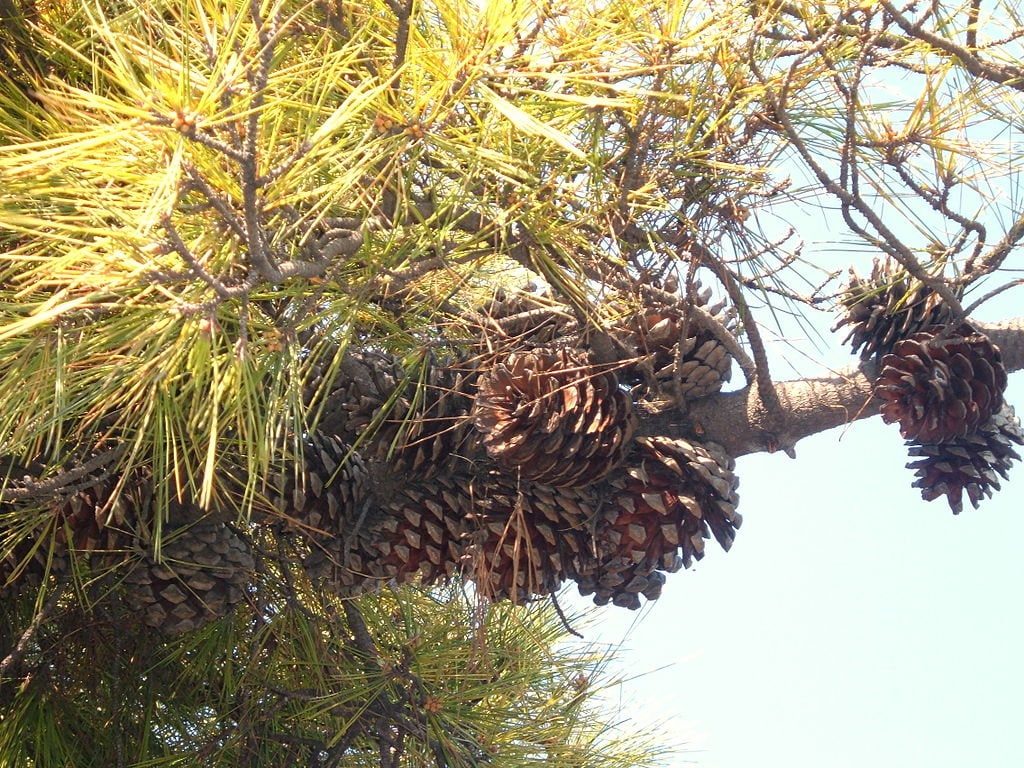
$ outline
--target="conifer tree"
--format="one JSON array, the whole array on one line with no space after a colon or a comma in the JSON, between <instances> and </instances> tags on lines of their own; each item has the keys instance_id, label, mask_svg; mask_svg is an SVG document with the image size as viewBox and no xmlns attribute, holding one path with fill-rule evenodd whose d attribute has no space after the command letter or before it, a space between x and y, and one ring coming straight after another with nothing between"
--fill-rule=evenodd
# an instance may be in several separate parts
<instances>
[{"instance_id":1,"label":"conifer tree","mask_svg":"<svg viewBox=\"0 0 1024 768\"><path fill-rule=\"evenodd\" d=\"M736 458L763 451L792 453L801 437L878 414L908 443L908 481L958 514L1001 489L1024 436L1004 389L1024 363L1023 321L977 322L978 307L1021 284L1014 271L1024 220L1014 208L1017 104L1024 77L1011 3L654 3L533 0L154 0L144 3L5 0L0 38L0 562L0 763L25 766L76 765L655 765L659 748L642 736L615 731L594 700L601 658L567 645L557 591L571 585L598 602L633 610L686 578L671 575L741 535ZM812 326L823 312L852 352L850 369L828 378L780 380L765 340L781 316ZM786 213L813 206L858 250L809 259Z\"/></svg>"}]
</instances>

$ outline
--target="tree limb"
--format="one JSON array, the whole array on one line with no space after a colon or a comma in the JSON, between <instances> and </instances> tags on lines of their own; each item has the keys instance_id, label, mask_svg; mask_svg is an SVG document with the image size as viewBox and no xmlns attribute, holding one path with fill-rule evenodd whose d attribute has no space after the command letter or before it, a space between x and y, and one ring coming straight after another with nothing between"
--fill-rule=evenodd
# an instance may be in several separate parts
<instances>
[{"instance_id":1,"label":"tree limb","mask_svg":"<svg viewBox=\"0 0 1024 768\"><path fill-rule=\"evenodd\" d=\"M711 441L721 444L731 456L737 457L751 453L781 450L790 451L801 438L879 414L873 398L874 367L869 363L826 377L777 382L776 389L783 418L781 428L775 427L756 389L748 386L739 391L707 397L692 403L685 421L676 413L653 414L644 419L638 431L642 434L661 434L682 436L695 430ZM1024 370L1024 317L997 324L974 323L1001 351L1004 364L1009 372Z\"/></svg>"},{"instance_id":2,"label":"tree limb","mask_svg":"<svg viewBox=\"0 0 1024 768\"><path fill-rule=\"evenodd\" d=\"M957 59L971 75L995 83L1024 92L1024 72L1021 68L987 62L976 56L973 49L977 46L968 41L968 47L961 46L948 39L924 29L918 24L913 23L890 2L885 1L878 3L888 12L899 27L910 37L921 41Z\"/></svg>"}]
</instances>

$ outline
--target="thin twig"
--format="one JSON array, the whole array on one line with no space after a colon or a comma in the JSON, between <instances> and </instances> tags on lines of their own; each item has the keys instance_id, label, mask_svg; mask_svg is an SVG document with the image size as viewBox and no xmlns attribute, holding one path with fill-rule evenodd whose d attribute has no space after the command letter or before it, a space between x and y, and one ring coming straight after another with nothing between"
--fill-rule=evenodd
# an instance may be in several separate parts
<instances>
[{"instance_id":1,"label":"thin twig","mask_svg":"<svg viewBox=\"0 0 1024 768\"><path fill-rule=\"evenodd\" d=\"M241 156L238 160L245 227L245 239L250 258L257 271L271 283L280 283L283 278L272 258L264 236L260 218L258 155L259 122L262 112L273 54L273 35L269 33L265 21L261 16L259 0L250 0L250 17L257 30L261 48L257 65L247 73L252 93Z\"/></svg>"},{"instance_id":2,"label":"thin twig","mask_svg":"<svg viewBox=\"0 0 1024 768\"><path fill-rule=\"evenodd\" d=\"M69 582L68 577L59 581L43 606L36 614L29 625L20 637L14 648L0 662L0 681L5 680L20 663L43 623L48 619L63 595Z\"/></svg>"},{"instance_id":3,"label":"thin twig","mask_svg":"<svg viewBox=\"0 0 1024 768\"><path fill-rule=\"evenodd\" d=\"M301 143L299 147L287 158L276 166L272 168L256 180L257 186L261 187L265 187L278 179L289 171L312 149L313 143L307 139Z\"/></svg>"},{"instance_id":4,"label":"thin twig","mask_svg":"<svg viewBox=\"0 0 1024 768\"><path fill-rule=\"evenodd\" d=\"M701 253L701 262L714 272L735 306L740 318L740 323L747 337L753 358L754 376L762 402L768 411L771 419L783 419L783 411L770 372L766 346L760 334L760 327L753 315L742 291L729 270L709 252ZM741 365L749 385L751 380L748 371Z\"/></svg>"},{"instance_id":5,"label":"thin twig","mask_svg":"<svg viewBox=\"0 0 1024 768\"><path fill-rule=\"evenodd\" d=\"M185 169L189 176L191 184L199 190L221 217L222 221L228 225L240 238L244 239L246 235L245 225L230 204L225 198L209 185L207 181L191 163L186 163Z\"/></svg>"},{"instance_id":6,"label":"thin twig","mask_svg":"<svg viewBox=\"0 0 1024 768\"><path fill-rule=\"evenodd\" d=\"M395 0L387 0L388 5L397 18L398 26L395 36L395 54L392 65L393 77L391 89L394 94L400 90L400 69L404 65L409 41L412 11L414 0L407 0L405 5Z\"/></svg>"},{"instance_id":7,"label":"thin twig","mask_svg":"<svg viewBox=\"0 0 1024 768\"><path fill-rule=\"evenodd\" d=\"M1012 88L1019 91L1024 91L1024 69L1019 67L983 61L968 47L962 46L948 39L923 29L921 23L912 23L890 2L883 0L880 4L888 12L899 27L910 37L926 43L936 49L956 58L970 74L985 80Z\"/></svg>"},{"instance_id":8,"label":"thin twig","mask_svg":"<svg viewBox=\"0 0 1024 768\"><path fill-rule=\"evenodd\" d=\"M959 300L946 282L926 272L909 249L884 222L879 214L861 197L837 182L818 161L815 155L803 140L785 108L785 86L779 93L770 88L768 79L751 54L748 62L753 73L766 88L766 97L770 103L792 146L825 190L840 202L846 222L861 236L893 257L914 277L937 292L956 315L962 316L962 308ZM852 210L863 217L877 234L873 235L852 219Z\"/></svg>"},{"instance_id":9,"label":"thin twig","mask_svg":"<svg viewBox=\"0 0 1024 768\"><path fill-rule=\"evenodd\" d=\"M255 270L251 270L241 284L234 286L226 287L223 296L219 295L215 298L204 302L184 303L178 305L177 310L184 315L191 315L211 312L226 301L247 296L261 281L261 277Z\"/></svg>"},{"instance_id":10,"label":"thin twig","mask_svg":"<svg viewBox=\"0 0 1024 768\"><path fill-rule=\"evenodd\" d=\"M968 261L964 269L965 277L973 279L992 272L999 268L1012 251L1024 238L1024 213L1011 225L1002 239L993 245L988 254L978 260L972 259Z\"/></svg>"},{"instance_id":11,"label":"thin twig","mask_svg":"<svg viewBox=\"0 0 1024 768\"><path fill-rule=\"evenodd\" d=\"M27 478L18 481L17 487L9 487L0 491L0 501L4 502L28 499L42 499L58 494L62 495L80 490L110 476L110 471L96 475L97 470L107 469L125 452L125 446L118 446L93 456L88 460L70 469L65 470L43 480L35 480ZM77 484L84 477L87 483Z\"/></svg>"},{"instance_id":12,"label":"thin twig","mask_svg":"<svg viewBox=\"0 0 1024 768\"><path fill-rule=\"evenodd\" d=\"M155 123L167 127L172 128L190 140L214 150L235 161L239 162L243 160L243 154L237 149L200 130L195 125L186 129L175 128L175 119L156 112L151 113Z\"/></svg>"},{"instance_id":13,"label":"thin twig","mask_svg":"<svg viewBox=\"0 0 1024 768\"><path fill-rule=\"evenodd\" d=\"M560 605L554 592L550 593L550 600L554 609L562 624L564 629L570 634L580 639L584 639L584 635L572 628Z\"/></svg>"},{"instance_id":14,"label":"thin twig","mask_svg":"<svg viewBox=\"0 0 1024 768\"><path fill-rule=\"evenodd\" d=\"M231 297L229 289L217 278L209 273L184 242L173 223L169 215L162 218L161 225L167 234L170 246L188 265L192 273L212 288L220 299L225 300Z\"/></svg>"},{"instance_id":15,"label":"thin twig","mask_svg":"<svg viewBox=\"0 0 1024 768\"><path fill-rule=\"evenodd\" d=\"M975 301L965 308L965 312L968 316L974 312L979 307L996 296L1012 288L1024 285L1024 279L1017 279L1002 285L987 293Z\"/></svg>"},{"instance_id":16,"label":"thin twig","mask_svg":"<svg viewBox=\"0 0 1024 768\"><path fill-rule=\"evenodd\" d=\"M944 192L940 195L918 183L910 174L902 162L897 162L892 164L903 182L934 210L941 215L959 225L963 230L974 233L978 240L975 252L979 253L983 248L986 241L986 228L979 222L952 210L948 204L949 187L946 187Z\"/></svg>"}]
</instances>

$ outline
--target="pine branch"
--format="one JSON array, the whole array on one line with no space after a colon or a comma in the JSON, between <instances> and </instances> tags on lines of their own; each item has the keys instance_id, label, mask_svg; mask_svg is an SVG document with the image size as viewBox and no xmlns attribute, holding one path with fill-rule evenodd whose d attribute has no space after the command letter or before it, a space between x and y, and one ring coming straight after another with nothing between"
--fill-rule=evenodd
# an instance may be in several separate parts
<instances>
[{"instance_id":1,"label":"pine branch","mask_svg":"<svg viewBox=\"0 0 1024 768\"><path fill-rule=\"evenodd\" d=\"M742 390L701 399L691 405L685 421L675 414L649 414L638 427L638 434L664 434L684 436L698 428L708 440L720 444L734 457L761 452L792 451L800 439L862 419L879 415L878 404L874 402L873 388L877 370L871 362L822 378L811 378L779 382L774 385L778 394L781 422L771 416L756 390L748 386ZM1009 372L1024 370L1024 317L998 324L973 324L1000 348L1004 364Z\"/></svg>"},{"instance_id":2,"label":"pine branch","mask_svg":"<svg viewBox=\"0 0 1024 768\"><path fill-rule=\"evenodd\" d=\"M914 23L900 10L887 0L879 3L908 37L921 41L959 61L970 74L981 79L1020 91L1024 91L1024 69L1016 66L986 61L976 55L976 40L969 38L966 47L924 28L921 21ZM972 29L970 34L976 35L976 30Z\"/></svg>"}]
</instances>

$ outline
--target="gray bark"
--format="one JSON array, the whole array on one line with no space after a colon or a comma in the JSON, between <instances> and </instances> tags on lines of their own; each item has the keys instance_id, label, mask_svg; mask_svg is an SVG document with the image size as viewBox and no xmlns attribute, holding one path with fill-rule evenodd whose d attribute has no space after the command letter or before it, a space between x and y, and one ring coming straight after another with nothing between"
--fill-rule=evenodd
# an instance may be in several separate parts
<instances>
[{"instance_id":1,"label":"gray bark","mask_svg":"<svg viewBox=\"0 0 1024 768\"><path fill-rule=\"evenodd\" d=\"M792 454L799 439L860 419L878 415L878 406L872 394L872 383L876 372L874 364L866 363L831 377L794 380L775 383L780 406L773 410L766 407L754 385L741 390L705 398L691 404L686 414L668 412L645 414L640 426L640 434L684 435L696 433L721 445L734 457L760 452L781 450ZM1008 373L1024 369L1024 317L995 324L973 323L999 347Z\"/></svg>"}]
</instances>

